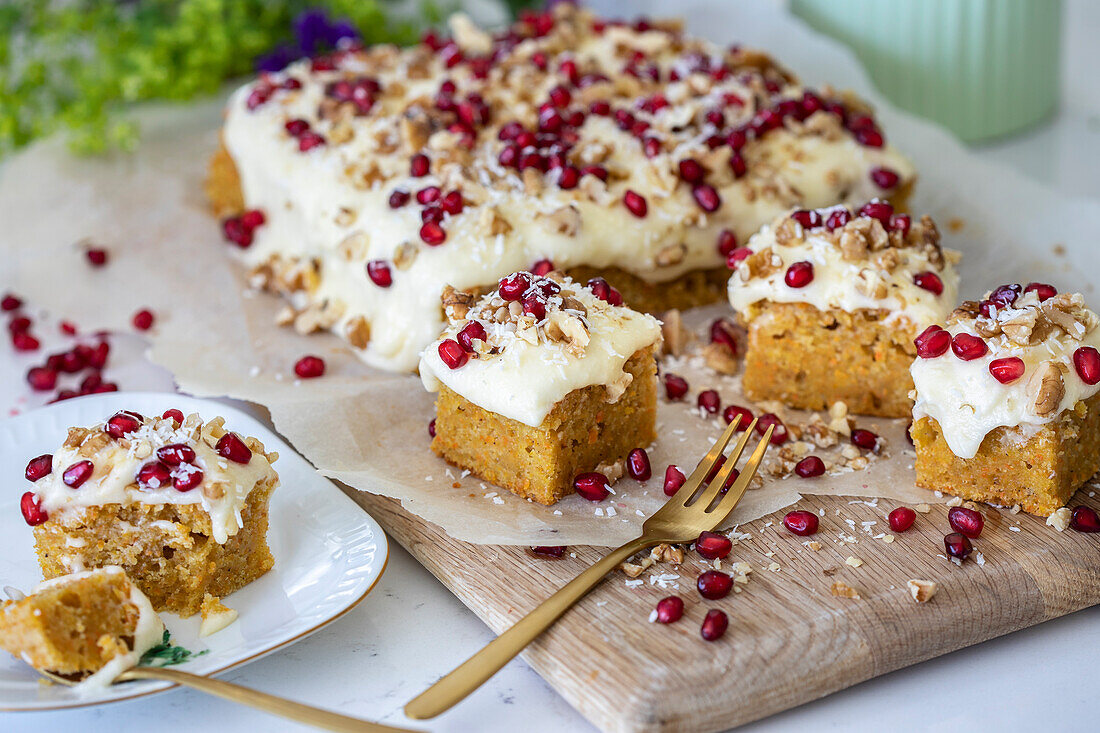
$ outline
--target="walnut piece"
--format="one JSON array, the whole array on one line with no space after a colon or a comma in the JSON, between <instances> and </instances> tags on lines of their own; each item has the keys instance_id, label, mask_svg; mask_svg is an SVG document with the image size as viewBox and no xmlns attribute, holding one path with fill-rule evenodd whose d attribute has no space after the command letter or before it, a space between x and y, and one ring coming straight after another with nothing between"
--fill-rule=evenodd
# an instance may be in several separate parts
<instances>
[{"instance_id":1,"label":"walnut piece","mask_svg":"<svg viewBox=\"0 0 1100 733\"><path fill-rule=\"evenodd\" d=\"M1035 394L1034 403L1034 409L1036 414L1041 417L1046 417L1055 413L1058 409L1065 395L1065 388L1061 372L1055 364L1049 361L1042 363L1029 379L1027 388L1029 393Z\"/></svg>"},{"instance_id":2,"label":"walnut piece","mask_svg":"<svg viewBox=\"0 0 1100 733\"><path fill-rule=\"evenodd\" d=\"M834 581L830 587L830 591L833 596L840 597L844 597L852 599L860 599L861 597L858 591L854 588L841 581Z\"/></svg>"},{"instance_id":3,"label":"walnut piece","mask_svg":"<svg viewBox=\"0 0 1100 733\"><path fill-rule=\"evenodd\" d=\"M453 323L465 320L476 299L473 293L458 290L447 284L441 294L441 303L446 317Z\"/></svg>"},{"instance_id":4,"label":"walnut piece","mask_svg":"<svg viewBox=\"0 0 1100 733\"><path fill-rule=\"evenodd\" d=\"M938 585L933 581L917 579L911 579L907 581L907 586L909 593L914 600L919 603L925 603L932 599L938 589Z\"/></svg>"},{"instance_id":5,"label":"walnut piece","mask_svg":"<svg viewBox=\"0 0 1100 733\"><path fill-rule=\"evenodd\" d=\"M724 343L713 342L704 346L703 353L703 357L707 366L720 374L727 375L732 375L737 373L739 367L739 363L729 346Z\"/></svg>"}]
</instances>

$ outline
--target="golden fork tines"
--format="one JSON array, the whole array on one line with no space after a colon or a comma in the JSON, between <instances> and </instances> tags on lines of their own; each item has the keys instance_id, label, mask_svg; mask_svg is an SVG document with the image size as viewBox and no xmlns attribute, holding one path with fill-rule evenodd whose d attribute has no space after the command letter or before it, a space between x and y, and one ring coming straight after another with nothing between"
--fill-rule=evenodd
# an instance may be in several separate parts
<instances>
[{"instance_id":1,"label":"golden fork tines","mask_svg":"<svg viewBox=\"0 0 1100 733\"><path fill-rule=\"evenodd\" d=\"M404 711L410 718L425 719L437 716L463 699L491 677L597 584L605 575L638 551L663 543L679 543L693 541L701 532L715 529L729 516L743 495L756 471L769 443L774 426L769 426L735 481L722 496L722 488L734 470L757 425L754 418L720 469L717 463L742 420L738 415L673 497L644 523L642 535L614 550L563 587L483 649L407 704Z\"/></svg>"}]
</instances>

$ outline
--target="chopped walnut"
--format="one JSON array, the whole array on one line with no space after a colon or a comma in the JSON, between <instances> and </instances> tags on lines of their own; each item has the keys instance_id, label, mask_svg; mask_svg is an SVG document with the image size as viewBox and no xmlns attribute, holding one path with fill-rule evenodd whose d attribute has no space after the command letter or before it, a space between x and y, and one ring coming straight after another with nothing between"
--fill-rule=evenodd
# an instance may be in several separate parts
<instances>
[{"instance_id":1,"label":"chopped walnut","mask_svg":"<svg viewBox=\"0 0 1100 733\"><path fill-rule=\"evenodd\" d=\"M581 218L579 210L572 206L564 206L548 214L535 217L544 221L550 230L556 233L571 237L575 236L581 225Z\"/></svg>"},{"instance_id":2,"label":"chopped walnut","mask_svg":"<svg viewBox=\"0 0 1100 733\"><path fill-rule=\"evenodd\" d=\"M1044 417L1054 414L1058 410L1065 395L1065 387L1061 372L1054 363L1048 361L1041 363L1029 378L1027 388L1028 392L1035 395L1033 405L1036 415Z\"/></svg>"},{"instance_id":3,"label":"chopped walnut","mask_svg":"<svg viewBox=\"0 0 1100 733\"><path fill-rule=\"evenodd\" d=\"M684 259L686 255L687 249L686 245L682 243L675 243L662 248L655 256L655 264L659 267L664 267L673 266L681 263Z\"/></svg>"},{"instance_id":4,"label":"chopped walnut","mask_svg":"<svg viewBox=\"0 0 1100 733\"><path fill-rule=\"evenodd\" d=\"M841 581L834 581L830 587L830 591L833 596L839 597L843 597L851 599L860 599L861 597L859 592L854 588Z\"/></svg>"},{"instance_id":5,"label":"chopped walnut","mask_svg":"<svg viewBox=\"0 0 1100 733\"><path fill-rule=\"evenodd\" d=\"M1060 532L1065 530L1069 525L1072 515L1071 510L1065 506L1055 511L1047 518L1046 525L1053 527Z\"/></svg>"},{"instance_id":6,"label":"chopped walnut","mask_svg":"<svg viewBox=\"0 0 1100 733\"><path fill-rule=\"evenodd\" d=\"M476 299L472 293L457 290L448 284L441 293L441 303L445 314L449 321L455 323L465 320Z\"/></svg>"},{"instance_id":7,"label":"chopped walnut","mask_svg":"<svg viewBox=\"0 0 1100 733\"><path fill-rule=\"evenodd\" d=\"M907 581L907 586L909 593L914 600L919 603L929 602L936 593L938 589L938 585L933 581L917 579L911 579Z\"/></svg>"},{"instance_id":8,"label":"chopped walnut","mask_svg":"<svg viewBox=\"0 0 1100 733\"><path fill-rule=\"evenodd\" d=\"M355 348L360 349L364 349L368 346L370 339L370 326L366 318L361 315L356 315L349 320L345 327L345 334L350 344Z\"/></svg>"},{"instance_id":9,"label":"chopped walnut","mask_svg":"<svg viewBox=\"0 0 1100 733\"><path fill-rule=\"evenodd\" d=\"M607 394L606 401L611 404L616 403L622 396L633 380L633 375L629 372L624 372L614 381L606 386Z\"/></svg>"},{"instance_id":10,"label":"chopped walnut","mask_svg":"<svg viewBox=\"0 0 1100 733\"><path fill-rule=\"evenodd\" d=\"M727 375L737 374L739 363L730 347L724 343L713 342L706 345L703 350L703 357L707 366L720 374Z\"/></svg>"},{"instance_id":11,"label":"chopped walnut","mask_svg":"<svg viewBox=\"0 0 1100 733\"><path fill-rule=\"evenodd\" d=\"M662 353L678 356L683 354L687 345L693 338L692 332L683 326L683 322L679 310L673 309L661 314L663 342L663 348Z\"/></svg>"},{"instance_id":12,"label":"chopped walnut","mask_svg":"<svg viewBox=\"0 0 1100 733\"><path fill-rule=\"evenodd\" d=\"M561 310L554 310L548 315L546 329L547 337L553 341L567 343L566 351L571 355L578 358L583 357L590 340L588 330L582 320Z\"/></svg>"}]
</instances>

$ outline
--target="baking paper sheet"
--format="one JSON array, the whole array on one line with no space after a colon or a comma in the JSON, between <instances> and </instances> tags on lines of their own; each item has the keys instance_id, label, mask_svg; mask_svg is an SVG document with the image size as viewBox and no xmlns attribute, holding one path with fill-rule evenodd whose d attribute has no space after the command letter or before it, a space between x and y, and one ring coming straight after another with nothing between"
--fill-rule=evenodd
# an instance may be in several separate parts
<instances>
[{"instance_id":1,"label":"baking paper sheet","mask_svg":"<svg viewBox=\"0 0 1100 733\"><path fill-rule=\"evenodd\" d=\"M356 488L400 499L407 509L435 523L460 541L508 544L617 544L638 534L642 520L665 500L661 488L664 467L672 461L689 470L720 432L721 421L705 419L687 405L661 403L658 445L650 452L655 475L645 486L626 477L615 486L616 494L598 506L573 495L551 509L532 504L448 467L428 450L432 401L415 376L387 374L365 367L331 335L301 336L272 324L279 299L247 290L204 200L201 187L206 161L216 146L223 102L215 100L195 105L149 107L137 112L144 133L138 153L97 159L73 159L56 140L37 145L0 167L0 286L79 324L83 330L128 329L132 313L145 306L156 312L157 326L149 333L152 359L172 370L182 390L201 396L227 395L267 405L277 429L323 473ZM1010 171L980 162L940 129L892 110L878 99L849 53L763 2L680 6L692 31L723 43L739 42L768 49L813 85L828 82L854 89L875 102L890 140L913 157L921 174L912 210L933 215L945 233L945 245L963 251L963 297L974 297L1002 281L1044 280L1091 295L1097 266L1095 223L1100 220L1100 202L1062 197ZM883 433L891 456L862 471L808 481L796 478L773 481L747 495L732 520L743 523L795 502L799 492L893 498L914 503L931 497L913 486L912 457L903 436L904 422L859 418L857 424ZM687 366L676 368L698 389L717 386L725 403L740 402L737 380ZM292 364L306 353L322 355L329 368L324 378L297 382ZM83 239L110 250L109 266L93 270L82 255ZM709 313L693 313L689 320L705 326Z\"/></svg>"}]
</instances>

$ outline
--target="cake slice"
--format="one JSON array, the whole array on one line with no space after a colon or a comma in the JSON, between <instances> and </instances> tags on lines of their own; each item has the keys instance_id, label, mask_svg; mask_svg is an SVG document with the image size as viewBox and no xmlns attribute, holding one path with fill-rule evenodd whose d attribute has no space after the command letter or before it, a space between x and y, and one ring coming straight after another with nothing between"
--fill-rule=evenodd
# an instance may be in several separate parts
<instances>
[{"instance_id":1,"label":"cake slice","mask_svg":"<svg viewBox=\"0 0 1100 733\"><path fill-rule=\"evenodd\" d=\"M106 686L122 672L138 663L144 653L162 641L164 628L147 598L129 579L122 567L109 567L62 576L42 582L31 594L19 600L0 602L0 646L36 669L74 678L83 678L82 688Z\"/></svg>"},{"instance_id":2,"label":"cake slice","mask_svg":"<svg viewBox=\"0 0 1100 733\"><path fill-rule=\"evenodd\" d=\"M919 356L911 367L915 387L914 422L911 432L916 450L916 485L973 500L1018 507L1044 517L1064 506L1077 488L1100 469L1100 333L1097 315L1086 307L1080 293L1058 293L1050 284L1004 285L990 292L980 302L966 301L947 318L946 326L932 325L915 340Z\"/></svg>"},{"instance_id":3,"label":"cake slice","mask_svg":"<svg viewBox=\"0 0 1100 733\"><path fill-rule=\"evenodd\" d=\"M180 419L145 417L133 412L121 412L90 428L72 427L58 452L32 459L25 470L34 487L20 501L24 519L33 527L39 563L46 578L113 564L122 567L158 610L189 616L199 611L205 593L225 597L265 573L274 563L266 541L269 498L279 479L271 464L277 457L254 438L244 438L225 430L222 417L204 423L197 413Z\"/></svg>"},{"instance_id":4,"label":"cake slice","mask_svg":"<svg viewBox=\"0 0 1100 733\"><path fill-rule=\"evenodd\" d=\"M445 459L520 496L548 505L573 492L574 477L626 458L631 449L648 447L655 439L656 395L656 351L662 338L658 320L622 306L620 294L600 278L582 286L555 272L546 277L520 271L502 279L498 288L475 302L473 295L449 291L444 298L451 325L424 351L419 370L426 389L438 393L432 450Z\"/></svg>"},{"instance_id":5,"label":"cake slice","mask_svg":"<svg viewBox=\"0 0 1100 733\"><path fill-rule=\"evenodd\" d=\"M911 412L909 367L915 354L913 339L920 329L947 316L955 302L958 280L953 264L959 259L957 253L941 249L939 233L929 216L914 223L908 214L896 213L889 203L875 200L854 211L844 206L815 210L797 210L776 219L730 255L729 300L748 335L743 381L744 394L755 401L776 400L798 409L821 410L843 401L851 413L903 418Z\"/></svg>"}]
</instances>

